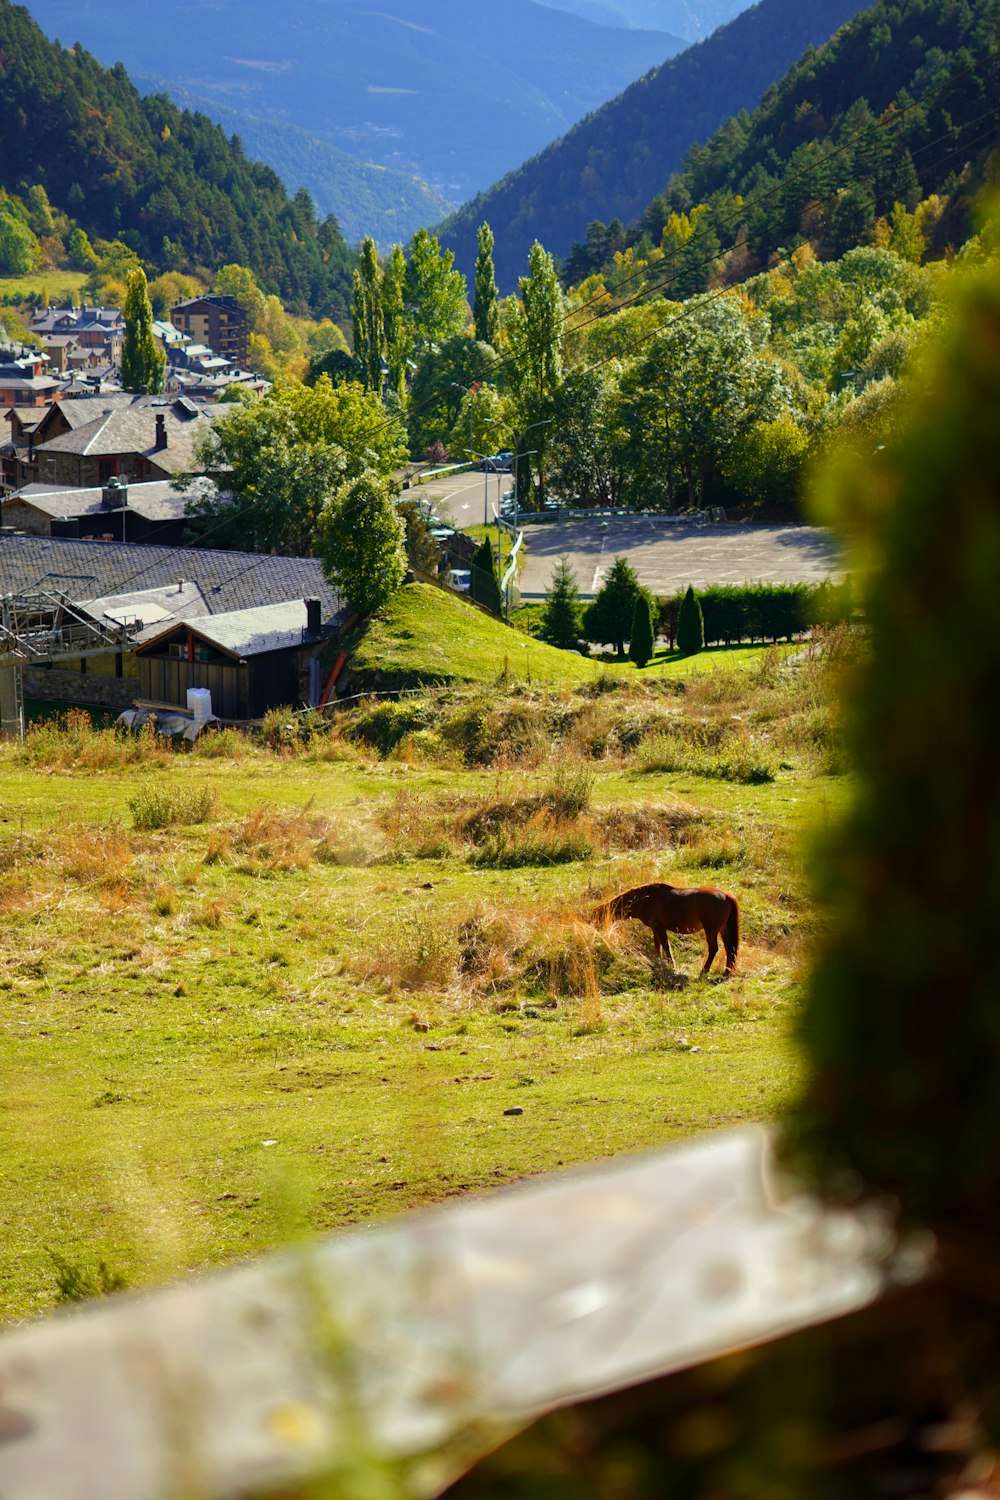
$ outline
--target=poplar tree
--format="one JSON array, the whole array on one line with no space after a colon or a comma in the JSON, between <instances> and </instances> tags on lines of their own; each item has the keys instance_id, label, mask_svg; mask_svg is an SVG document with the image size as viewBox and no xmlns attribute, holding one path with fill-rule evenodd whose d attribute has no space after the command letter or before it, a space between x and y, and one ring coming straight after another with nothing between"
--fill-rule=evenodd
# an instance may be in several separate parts
<instances>
[{"instance_id":1,"label":"poplar tree","mask_svg":"<svg viewBox=\"0 0 1000 1500\"><path fill-rule=\"evenodd\" d=\"M499 326L498 291L496 281L493 255L494 245L494 236L489 223L483 223L478 230L478 250L475 268L474 299L473 314L476 338L491 345L495 345Z\"/></svg>"},{"instance_id":2,"label":"poplar tree","mask_svg":"<svg viewBox=\"0 0 1000 1500\"><path fill-rule=\"evenodd\" d=\"M402 245L396 244L392 248L382 272L381 291L381 308L385 355L388 366L389 389L394 395L402 396L405 390L406 368L413 344L412 329L405 316L406 262Z\"/></svg>"},{"instance_id":3,"label":"poplar tree","mask_svg":"<svg viewBox=\"0 0 1000 1500\"><path fill-rule=\"evenodd\" d=\"M147 287L147 278L142 268L138 266L129 272L123 309L125 325L120 374L123 390L135 394L157 394L164 390L165 354L157 347L152 331L153 314Z\"/></svg>"},{"instance_id":4,"label":"poplar tree","mask_svg":"<svg viewBox=\"0 0 1000 1500\"><path fill-rule=\"evenodd\" d=\"M385 341L384 319L382 303L382 274L377 250L373 238L369 236L362 243L358 268L354 273L353 318L354 352L365 390L382 393L382 359Z\"/></svg>"}]
</instances>

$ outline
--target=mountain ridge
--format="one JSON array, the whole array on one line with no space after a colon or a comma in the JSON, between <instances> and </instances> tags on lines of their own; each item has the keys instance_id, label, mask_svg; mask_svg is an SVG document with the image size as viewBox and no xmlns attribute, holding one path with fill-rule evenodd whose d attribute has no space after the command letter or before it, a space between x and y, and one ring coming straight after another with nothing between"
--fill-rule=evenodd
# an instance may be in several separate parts
<instances>
[{"instance_id":1,"label":"mountain ridge","mask_svg":"<svg viewBox=\"0 0 1000 1500\"><path fill-rule=\"evenodd\" d=\"M156 27L134 26L134 0L29 0L32 13L50 36L75 37L107 65L120 60L130 73L150 75L216 106L303 129L326 143L370 163L416 175L451 202L460 202L530 155L644 71L680 50L684 40L658 31L607 27L534 0L494 0L488 10L460 0L395 0L391 12L368 6L368 0L301 0L277 22L271 0L214 0L211 6L180 0L158 8Z\"/></svg>"},{"instance_id":2,"label":"mountain ridge","mask_svg":"<svg viewBox=\"0 0 1000 1500\"><path fill-rule=\"evenodd\" d=\"M442 243L455 252L456 264L468 274L475 263L477 226L486 219L494 230L497 279L509 291L524 268L530 243L536 238L562 259L593 219L633 221L681 165L688 150L741 109L752 108L810 46L823 43L842 24L862 9L863 0L760 0L710 36L635 80L624 92L595 111L554 142L444 220L438 230Z\"/></svg>"}]
</instances>

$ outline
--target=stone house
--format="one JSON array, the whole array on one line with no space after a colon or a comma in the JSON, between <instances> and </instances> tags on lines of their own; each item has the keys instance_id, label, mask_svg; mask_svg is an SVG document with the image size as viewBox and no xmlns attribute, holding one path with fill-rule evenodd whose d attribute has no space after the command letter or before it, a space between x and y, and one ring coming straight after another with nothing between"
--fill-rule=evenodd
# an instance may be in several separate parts
<instances>
[{"instance_id":1,"label":"stone house","mask_svg":"<svg viewBox=\"0 0 1000 1500\"><path fill-rule=\"evenodd\" d=\"M133 481L164 479L196 467L199 440L211 430L214 411L186 397L133 397L125 394L123 398L94 397L94 406L111 406L90 416L90 411L72 410L68 429L52 436L40 429L36 430L31 463L23 483L38 482L47 485L69 485L79 488L103 487L114 475ZM65 404L90 408L88 401Z\"/></svg>"},{"instance_id":2,"label":"stone house","mask_svg":"<svg viewBox=\"0 0 1000 1500\"><path fill-rule=\"evenodd\" d=\"M307 626L305 600L315 601L305 656L297 659L299 702L318 701L317 685L323 681L337 653L330 635L350 614L348 603L331 589L317 560L210 550L0 533L0 594L52 593L64 595L94 618L119 624L141 620L140 642L161 636L175 625L187 628L216 617L293 604ZM65 665L24 670L24 697L48 702L84 704L122 710L142 696L138 660L135 652L82 659L72 671ZM250 659L232 644L253 647L246 617L215 643L226 659L218 664L229 666ZM283 695L279 703L289 702L287 661L274 665ZM295 629L295 620L265 618L265 629ZM290 649L286 640L273 647L278 653Z\"/></svg>"}]
</instances>

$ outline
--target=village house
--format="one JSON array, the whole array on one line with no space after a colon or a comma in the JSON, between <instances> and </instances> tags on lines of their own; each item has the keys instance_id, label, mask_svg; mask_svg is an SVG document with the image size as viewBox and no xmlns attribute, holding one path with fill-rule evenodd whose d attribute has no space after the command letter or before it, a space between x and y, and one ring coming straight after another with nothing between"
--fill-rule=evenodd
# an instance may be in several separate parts
<instances>
[{"instance_id":1,"label":"village house","mask_svg":"<svg viewBox=\"0 0 1000 1500\"><path fill-rule=\"evenodd\" d=\"M248 358L249 338L249 320L246 312L235 297L213 294L189 299L174 306L170 311L171 322L190 338L192 344L206 346L216 356L227 360L234 366L245 367Z\"/></svg>"},{"instance_id":2,"label":"village house","mask_svg":"<svg viewBox=\"0 0 1000 1500\"><path fill-rule=\"evenodd\" d=\"M351 612L345 600L331 589L316 559L0 533L0 594L62 596L104 624L140 626L135 650L80 660L74 667L40 665L24 672L24 696L47 702L69 702L122 710L143 699L183 710L188 686L210 689L216 716L238 719L258 717L271 707L317 703L338 652L331 637ZM139 649L147 642L146 666L140 669Z\"/></svg>"},{"instance_id":3,"label":"village house","mask_svg":"<svg viewBox=\"0 0 1000 1500\"><path fill-rule=\"evenodd\" d=\"M119 365L125 328L124 316L119 309L85 305L79 308L68 307L39 309L31 319L30 331L37 336L45 351L56 341L71 338L77 347L86 352L97 363Z\"/></svg>"},{"instance_id":4,"label":"village house","mask_svg":"<svg viewBox=\"0 0 1000 1500\"><path fill-rule=\"evenodd\" d=\"M31 484L0 501L0 522L4 527L35 536L58 536L180 546L185 538L187 504L204 487L214 488L208 480L192 480L183 493L176 491L170 481L147 481L130 485L127 480L115 476L102 487L80 488Z\"/></svg>"},{"instance_id":5,"label":"village house","mask_svg":"<svg viewBox=\"0 0 1000 1500\"><path fill-rule=\"evenodd\" d=\"M8 408L17 407L39 408L52 403L60 389L60 382L47 373L47 357L39 351L14 345L0 345L0 406Z\"/></svg>"},{"instance_id":6,"label":"village house","mask_svg":"<svg viewBox=\"0 0 1000 1500\"><path fill-rule=\"evenodd\" d=\"M102 487L113 475L136 481L166 478L196 468L198 441L209 432L215 411L189 397L135 396L124 394L58 404L66 409L66 428L51 435L51 427L41 423L35 432L29 460L23 464L23 478L17 487L22 489L25 484L70 485L79 488ZM52 418L54 428L60 419Z\"/></svg>"}]
</instances>

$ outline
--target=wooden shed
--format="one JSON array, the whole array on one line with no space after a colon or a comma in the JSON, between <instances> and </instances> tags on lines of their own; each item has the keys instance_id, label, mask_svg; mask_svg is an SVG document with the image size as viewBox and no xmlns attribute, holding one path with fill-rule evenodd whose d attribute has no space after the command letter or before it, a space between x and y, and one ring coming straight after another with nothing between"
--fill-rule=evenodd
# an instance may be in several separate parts
<instances>
[{"instance_id":1,"label":"wooden shed","mask_svg":"<svg viewBox=\"0 0 1000 1500\"><path fill-rule=\"evenodd\" d=\"M224 720L250 720L262 717L269 709L313 699L312 687L318 679L318 652L323 642L320 603L316 600L300 600L176 622L136 648L141 701L186 708L188 688L202 688L211 691L213 713Z\"/></svg>"}]
</instances>

